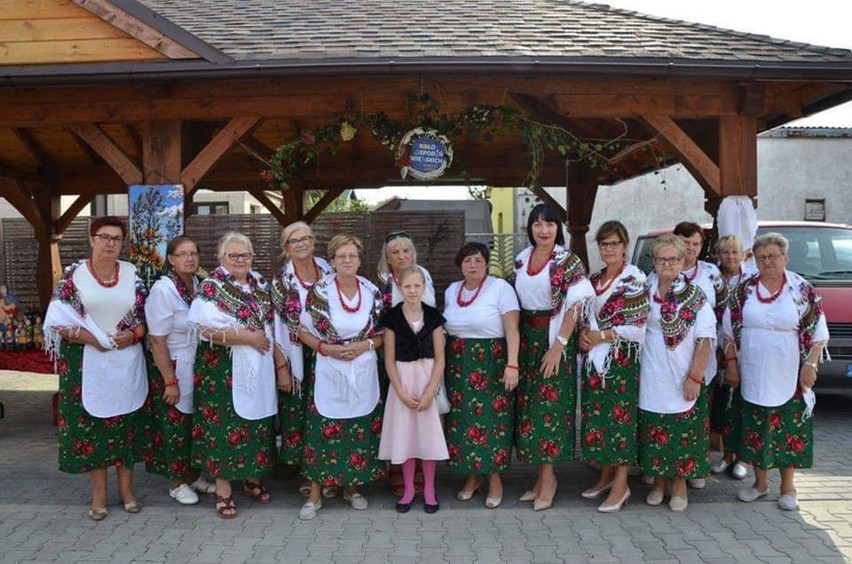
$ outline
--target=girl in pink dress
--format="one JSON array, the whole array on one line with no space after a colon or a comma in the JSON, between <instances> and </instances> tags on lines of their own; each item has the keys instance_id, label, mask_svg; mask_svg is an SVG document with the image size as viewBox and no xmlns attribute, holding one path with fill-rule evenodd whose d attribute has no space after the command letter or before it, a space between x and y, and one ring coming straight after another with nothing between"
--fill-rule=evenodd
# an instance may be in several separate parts
<instances>
[{"instance_id":1,"label":"girl in pink dress","mask_svg":"<svg viewBox=\"0 0 852 564\"><path fill-rule=\"evenodd\" d=\"M397 504L397 512L404 513L409 510L415 494L414 481L416 459L420 459L424 478L424 510L428 513L435 513L440 508L435 495L436 462L449 457L438 411L434 399L440 387L445 364L443 325L445 319L435 308L422 303L425 286L425 276L415 267L404 270L399 280L404 300L385 314L381 323L385 330L385 365L391 384L385 409L383 428L378 457L402 465L404 492L402 499Z\"/></svg>"}]
</instances>

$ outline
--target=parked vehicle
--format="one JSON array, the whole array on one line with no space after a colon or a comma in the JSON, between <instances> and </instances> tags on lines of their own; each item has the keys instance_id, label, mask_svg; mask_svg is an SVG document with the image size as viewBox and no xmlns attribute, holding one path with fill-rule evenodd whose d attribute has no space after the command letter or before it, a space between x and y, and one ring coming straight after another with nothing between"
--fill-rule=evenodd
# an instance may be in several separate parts
<instances>
[{"instance_id":1,"label":"parked vehicle","mask_svg":"<svg viewBox=\"0 0 852 564\"><path fill-rule=\"evenodd\" d=\"M820 366L818 387L823 388L839 388L852 389L852 226L844 224L784 221L766 221L758 223L758 234L777 231L789 240L787 268L801 275L814 285L821 296L830 334L829 351L832 360ZM637 238L631 262L647 273L654 269L650 253L651 246L656 236L671 232L673 227L648 233ZM714 263L718 262L711 251L709 237L708 243L702 251L702 259ZM709 236L712 225L701 225Z\"/></svg>"}]
</instances>

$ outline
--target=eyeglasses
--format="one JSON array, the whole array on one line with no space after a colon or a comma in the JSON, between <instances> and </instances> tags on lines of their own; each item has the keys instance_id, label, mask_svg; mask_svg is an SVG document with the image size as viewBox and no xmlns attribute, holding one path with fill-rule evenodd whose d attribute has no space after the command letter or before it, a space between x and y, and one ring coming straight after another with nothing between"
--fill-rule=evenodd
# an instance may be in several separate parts
<instances>
[{"instance_id":1,"label":"eyeglasses","mask_svg":"<svg viewBox=\"0 0 852 564\"><path fill-rule=\"evenodd\" d=\"M620 241L603 241L598 243L599 248L603 249L607 248L614 249L621 245L623 243Z\"/></svg>"},{"instance_id":2,"label":"eyeglasses","mask_svg":"<svg viewBox=\"0 0 852 564\"><path fill-rule=\"evenodd\" d=\"M359 259L359 255L356 253L348 253L346 254L339 254L335 255L334 259L340 261L354 261Z\"/></svg>"},{"instance_id":3,"label":"eyeglasses","mask_svg":"<svg viewBox=\"0 0 852 564\"><path fill-rule=\"evenodd\" d=\"M104 233L94 234L93 238L98 240L105 244L121 244L122 240L122 236L112 236Z\"/></svg>"},{"instance_id":4,"label":"eyeglasses","mask_svg":"<svg viewBox=\"0 0 852 564\"><path fill-rule=\"evenodd\" d=\"M672 266L677 264L684 259L680 257L659 257L654 259L654 262L658 265L663 266L668 265Z\"/></svg>"},{"instance_id":5,"label":"eyeglasses","mask_svg":"<svg viewBox=\"0 0 852 564\"><path fill-rule=\"evenodd\" d=\"M253 256L253 253L249 252L243 253L229 253L226 255L231 262L247 261L251 260Z\"/></svg>"},{"instance_id":6,"label":"eyeglasses","mask_svg":"<svg viewBox=\"0 0 852 564\"><path fill-rule=\"evenodd\" d=\"M178 253L171 255L179 259L184 260L188 259L189 258L196 259L199 257L199 253L195 252L180 252L182 253Z\"/></svg>"},{"instance_id":7,"label":"eyeglasses","mask_svg":"<svg viewBox=\"0 0 852 564\"><path fill-rule=\"evenodd\" d=\"M385 239L386 244L398 238L403 238L412 239L408 232L404 231L397 231L389 234Z\"/></svg>"},{"instance_id":8,"label":"eyeglasses","mask_svg":"<svg viewBox=\"0 0 852 564\"><path fill-rule=\"evenodd\" d=\"M757 263L775 262L784 256L786 256L782 254L772 254L768 255L755 255L755 259Z\"/></svg>"},{"instance_id":9,"label":"eyeglasses","mask_svg":"<svg viewBox=\"0 0 852 564\"><path fill-rule=\"evenodd\" d=\"M302 244L306 244L315 238L311 235L307 235L300 238L292 238L286 241L286 244L290 246L296 246Z\"/></svg>"}]
</instances>

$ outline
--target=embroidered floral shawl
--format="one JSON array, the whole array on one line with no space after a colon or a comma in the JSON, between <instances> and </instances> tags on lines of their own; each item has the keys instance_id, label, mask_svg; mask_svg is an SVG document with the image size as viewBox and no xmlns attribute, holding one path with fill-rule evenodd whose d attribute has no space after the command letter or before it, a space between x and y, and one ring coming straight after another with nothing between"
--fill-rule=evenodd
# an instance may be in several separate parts
<instances>
[{"instance_id":1,"label":"embroidered floral shawl","mask_svg":"<svg viewBox=\"0 0 852 564\"><path fill-rule=\"evenodd\" d=\"M560 311L569 288L582 281L586 276L585 268L577 255L557 244L553 251L553 256L549 265L549 270L551 290L551 316L557 315ZM524 268L530 258L534 248L530 246L518 255L514 265L516 271ZM514 279L510 282L514 283Z\"/></svg>"},{"instance_id":2,"label":"embroidered floral shawl","mask_svg":"<svg viewBox=\"0 0 852 564\"><path fill-rule=\"evenodd\" d=\"M220 266L215 269L198 287L197 298L203 301L213 303L219 311L232 317L238 325L254 331L264 331L266 326L271 324L273 317L270 292L266 281L258 272L250 271L246 277L250 288L249 292L244 291L233 277L225 268Z\"/></svg>"},{"instance_id":3,"label":"embroidered floral shawl","mask_svg":"<svg viewBox=\"0 0 852 564\"><path fill-rule=\"evenodd\" d=\"M290 343L296 345L300 344L298 333L300 324L299 319L302 309L302 304L299 289L300 282L296 276L292 260L284 264L274 278L271 288L272 299L275 310L286 325ZM319 280L333 272L331 266L324 260L313 257L314 262L319 272Z\"/></svg>"},{"instance_id":4,"label":"embroidered floral shawl","mask_svg":"<svg viewBox=\"0 0 852 564\"><path fill-rule=\"evenodd\" d=\"M668 349L673 350L682 343L695 323L698 313L706 302L705 294L697 285L688 283L683 274L679 274L677 278L671 285L661 305L661 327L665 344ZM649 293L654 296L658 289L658 278L649 278Z\"/></svg>"},{"instance_id":5,"label":"embroidered floral shawl","mask_svg":"<svg viewBox=\"0 0 852 564\"><path fill-rule=\"evenodd\" d=\"M604 304L596 314L597 323L600 330L607 330L617 326L627 325L641 327L645 326L650 309L650 305L644 282L634 275L620 276L615 282L615 286ZM604 272L600 271L592 275L590 281L595 288Z\"/></svg>"},{"instance_id":6,"label":"embroidered floral shawl","mask_svg":"<svg viewBox=\"0 0 852 564\"><path fill-rule=\"evenodd\" d=\"M314 284L308 294L305 309L309 314L319 337L323 340L333 344L343 343L343 339L339 336L330 319L329 300L329 294L336 291L334 282L336 276L327 276ZM374 297L373 306L366 324L357 335L349 340L354 341L360 341L371 337L379 332L379 321L383 311L383 304L382 295L378 288L365 278L357 276L362 293L370 292Z\"/></svg>"},{"instance_id":7,"label":"embroidered floral shawl","mask_svg":"<svg viewBox=\"0 0 852 564\"><path fill-rule=\"evenodd\" d=\"M814 339L816 334L819 322L823 315L823 310L820 297L812 285L799 275L790 271L785 271L787 279L787 288L792 294L799 316L798 336L800 357L803 360L809 356L815 343ZM739 350L743 326L742 319L742 314L745 303L749 296L755 292L759 279L757 275L741 282L733 291L729 304L731 324L737 349Z\"/></svg>"},{"instance_id":8,"label":"embroidered floral shawl","mask_svg":"<svg viewBox=\"0 0 852 564\"><path fill-rule=\"evenodd\" d=\"M195 296L195 289L201 280L200 276L193 275L194 288L187 288L183 280L174 269L170 269L165 275L165 277L172 281L179 297L187 306L191 306L192 301Z\"/></svg>"}]
</instances>

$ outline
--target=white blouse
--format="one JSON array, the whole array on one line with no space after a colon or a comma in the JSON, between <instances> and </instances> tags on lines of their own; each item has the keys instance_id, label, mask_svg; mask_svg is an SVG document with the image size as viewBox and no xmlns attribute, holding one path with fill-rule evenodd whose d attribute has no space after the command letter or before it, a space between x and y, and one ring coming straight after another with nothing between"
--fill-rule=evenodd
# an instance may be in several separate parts
<instances>
[{"instance_id":1,"label":"white blouse","mask_svg":"<svg viewBox=\"0 0 852 564\"><path fill-rule=\"evenodd\" d=\"M694 275L696 277L690 282L700 287L704 293L709 304L715 315L717 284L725 284L718 267L713 264L699 260L694 267L683 272L687 279ZM710 383L716 375L718 370L716 355L714 352L711 356L704 374L706 384Z\"/></svg>"},{"instance_id":2,"label":"white blouse","mask_svg":"<svg viewBox=\"0 0 852 564\"><path fill-rule=\"evenodd\" d=\"M446 321L444 325L447 332L454 337L475 339L504 338L505 334L502 316L506 313L519 310L519 303L514 290L507 281L489 275L474 302L464 307L458 305L458 296L460 291L462 300L467 303L477 290L469 291L464 289L462 281L453 282L445 291L445 309L443 314Z\"/></svg>"},{"instance_id":3,"label":"white blouse","mask_svg":"<svg viewBox=\"0 0 852 564\"><path fill-rule=\"evenodd\" d=\"M705 303L698 313L695 321L684 340L673 350L668 349L664 341L661 324L661 305L652 300L657 288L656 277L649 277L650 310L646 328L646 335L641 357L639 407L646 411L664 414L682 413L692 408L695 402L684 400L683 385L692 363L696 340L702 338L711 339L715 344L716 334L716 319L709 302Z\"/></svg>"}]
</instances>

